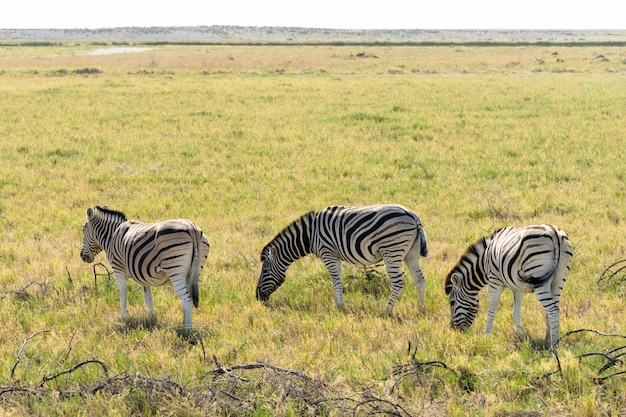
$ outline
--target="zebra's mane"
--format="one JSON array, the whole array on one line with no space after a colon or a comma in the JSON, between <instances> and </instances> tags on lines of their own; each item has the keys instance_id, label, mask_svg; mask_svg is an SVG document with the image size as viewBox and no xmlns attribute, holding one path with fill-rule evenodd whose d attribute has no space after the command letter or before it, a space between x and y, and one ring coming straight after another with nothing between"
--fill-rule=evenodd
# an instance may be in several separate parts
<instances>
[{"instance_id":1,"label":"zebra's mane","mask_svg":"<svg viewBox=\"0 0 626 417\"><path fill-rule=\"evenodd\" d=\"M491 235L482 237L469 246L458 262L450 271L446 277L444 282L445 294L449 296L453 285L451 281L452 274L463 264L467 264L471 265L475 263L479 256L484 252L488 245L488 241L492 239L494 235L501 231L504 228L500 228L493 232Z\"/></svg>"},{"instance_id":2,"label":"zebra's mane","mask_svg":"<svg viewBox=\"0 0 626 417\"><path fill-rule=\"evenodd\" d=\"M306 213L295 220L278 233L269 243L265 245L265 246L261 252L261 258L265 254L269 247L273 246L277 240L281 239L284 236L289 233L289 231L303 223L308 219L311 219L319 213L313 210Z\"/></svg>"},{"instance_id":3,"label":"zebra's mane","mask_svg":"<svg viewBox=\"0 0 626 417\"><path fill-rule=\"evenodd\" d=\"M111 210L105 207L97 206L95 208L95 212L98 213L99 217L103 218L107 220L115 219L116 220L127 221L126 215L122 212L121 211Z\"/></svg>"}]
</instances>

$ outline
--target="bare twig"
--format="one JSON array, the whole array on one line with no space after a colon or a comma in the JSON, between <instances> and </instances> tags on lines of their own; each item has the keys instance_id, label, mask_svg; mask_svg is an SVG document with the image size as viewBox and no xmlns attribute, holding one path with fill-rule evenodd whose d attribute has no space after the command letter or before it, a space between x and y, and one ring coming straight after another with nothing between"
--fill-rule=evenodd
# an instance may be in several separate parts
<instances>
[{"instance_id":1,"label":"bare twig","mask_svg":"<svg viewBox=\"0 0 626 417\"><path fill-rule=\"evenodd\" d=\"M598 280L598 284L603 283L601 282L606 281L608 282L610 280L626 268L626 259L622 259L622 260L617 261L607 267L603 272ZM611 271L611 269L620 264L625 264L618 268L614 271Z\"/></svg>"},{"instance_id":2,"label":"bare twig","mask_svg":"<svg viewBox=\"0 0 626 417\"><path fill-rule=\"evenodd\" d=\"M262 368L271 369L271 370L290 375L297 376L304 379L310 380L311 378L305 374L300 372L287 369L264 363L252 363L250 364L236 365L226 368L219 366L217 368L210 371L207 373L216 374L221 374L230 373L236 370L249 370ZM218 364L220 363L216 358L214 354L214 361Z\"/></svg>"},{"instance_id":3,"label":"bare twig","mask_svg":"<svg viewBox=\"0 0 626 417\"><path fill-rule=\"evenodd\" d=\"M108 369L105 363L98 360L88 360L80 363L66 370L60 372L54 375L48 376L44 376L40 385L41 388L46 382L57 378L60 376L71 373L75 371L81 367L88 364L95 363L100 365L104 371L105 375L108 375Z\"/></svg>"},{"instance_id":4,"label":"bare twig","mask_svg":"<svg viewBox=\"0 0 626 417\"><path fill-rule=\"evenodd\" d=\"M93 265L94 282L94 286L97 291L97 278L100 276L106 276L107 278L107 289L108 287L112 273L108 268L107 266L102 263L98 263ZM99 273L97 272L97 268L98 266L105 269L106 273Z\"/></svg>"},{"instance_id":5,"label":"bare twig","mask_svg":"<svg viewBox=\"0 0 626 417\"><path fill-rule=\"evenodd\" d=\"M23 387L8 387L0 390L0 397L7 393L22 392L37 396L39 395L39 393L31 389Z\"/></svg>"},{"instance_id":6,"label":"bare twig","mask_svg":"<svg viewBox=\"0 0 626 417\"><path fill-rule=\"evenodd\" d=\"M608 337L613 337L626 338L626 335L618 334L609 334L605 333L592 329L586 329L582 328L584 329L578 329L569 331L559 338L557 344L566 337L575 334L584 332L588 332L596 334L601 336Z\"/></svg>"},{"instance_id":7,"label":"bare twig","mask_svg":"<svg viewBox=\"0 0 626 417\"><path fill-rule=\"evenodd\" d=\"M562 372L562 368L560 360L558 353L558 350L553 346L551 350L551 351L554 355L557 363L557 370L546 374L545 373L544 377L548 377L556 373L558 373L561 377L562 378L563 376Z\"/></svg>"},{"instance_id":8,"label":"bare twig","mask_svg":"<svg viewBox=\"0 0 626 417\"><path fill-rule=\"evenodd\" d=\"M70 286L73 286L73 281L68 267L66 264L66 270L68 278L68 283L69 281Z\"/></svg>"},{"instance_id":9,"label":"bare twig","mask_svg":"<svg viewBox=\"0 0 626 417\"><path fill-rule=\"evenodd\" d=\"M36 332L30 336L25 339L18 352L17 356L16 361L11 370L11 378L15 377L14 376L15 371L21 359L21 356L24 348L27 342L39 334L49 332L51 331L47 329L43 330L40 330Z\"/></svg>"},{"instance_id":10,"label":"bare twig","mask_svg":"<svg viewBox=\"0 0 626 417\"><path fill-rule=\"evenodd\" d=\"M594 382L597 383L601 383L610 378L617 376L626 374L626 371L622 371L603 377L594 378Z\"/></svg>"}]
</instances>

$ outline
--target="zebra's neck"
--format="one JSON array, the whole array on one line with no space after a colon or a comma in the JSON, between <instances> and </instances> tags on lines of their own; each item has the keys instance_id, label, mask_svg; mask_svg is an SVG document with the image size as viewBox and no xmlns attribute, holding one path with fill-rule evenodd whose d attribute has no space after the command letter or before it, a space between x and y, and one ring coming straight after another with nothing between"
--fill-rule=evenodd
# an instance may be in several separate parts
<instances>
[{"instance_id":1,"label":"zebra's neck","mask_svg":"<svg viewBox=\"0 0 626 417\"><path fill-rule=\"evenodd\" d=\"M485 252L491 241L492 236L482 238L469 247L455 268L455 270L461 273L462 277L462 286L466 293L477 293L488 284L488 279L484 269L485 261Z\"/></svg>"},{"instance_id":2,"label":"zebra's neck","mask_svg":"<svg viewBox=\"0 0 626 417\"><path fill-rule=\"evenodd\" d=\"M281 260L288 265L301 258L311 253L311 238L312 234L313 220L316 214L315 212L309 212L293 222L277 235L267 246L276 248L280 255Z\"/></svg>"},{"instance_id":3,"label":"zebra's neck","mask_svg":"<svg viewBox=\"0 0 626 417\"><path fill-rule=\"evenodd\" d=\"M126 221L126 217L122 213L98 208L92 221L93 226L97 233L96 235L99 243L103 250L108 254L110 249L113 233L117 230L120 225Z\"/></svg>"}]
</instances>

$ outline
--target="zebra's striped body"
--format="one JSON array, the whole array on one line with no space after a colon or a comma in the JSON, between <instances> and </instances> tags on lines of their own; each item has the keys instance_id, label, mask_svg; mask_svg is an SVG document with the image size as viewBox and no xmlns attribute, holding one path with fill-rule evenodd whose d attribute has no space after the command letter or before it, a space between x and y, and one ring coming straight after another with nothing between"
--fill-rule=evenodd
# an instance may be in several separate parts
<instances>
[{"instance_id":1,"label":"zebra's striped body","mask_svg":"<svg viewBox=\"0 0 626 417\"><path fill-rule=\"evenodd\" d=\"M386 309L390 313L404 285L401 267L403 261L407 264L417 288L420 309L425 310L425 280L419 265L419 256L426 256L428 251L425 233L421 221L415 213L404 207L397 205L373 205L375 206L353 207L331 206L319 212L309 212L288 226L263 248L261 253L262 271L256 290L257 299L267 301L270 295L284 282L286 270L291 263L309 254L313 254L323 261L331 275L336 306L340 309L344 309L343 290L341 278L341 261L357 265L371 265L383 260L390 278L392 291Z\"/></svg>"},{"instance_id":2,"label":"zebra's striped body","mask_svg":"<svg viewBox=\"0 0 626 417\"><path fill-rule=\"evenodd\" d=\"M477 295L482 288L489 284L489 305L485 333L491 332L497 306L504 288L510 288L514 296L514 307L513 316L518 334L521 334L521 307L522 293L535 292L546 313L546 343L550 342L554 347L558 340L560 310L559 305L560 296L570 269L573 253L568 237L564 232L552 225L535 225L522 228L509 227L498 230L490 236L482 238L470 247L446 277L445 290L450 300L452 327L459 329L465 329L471 326L476 316L479 305Z\"/></svg>"},{"instance_id":3,"label":"zebra's striped body","mask_svg":"<svg viewBox=\"0 0 626 417\"><path fill-rule=\"evenodd\" d=\"M189 220L177 219L151 224L134 221L127 221L123 213L99 207L87 209L87 221L83 226L83 246L80 257L86 262L93 262L95 255L104 250L111 266L120 292L120 305L122 318L125 319L127 314L127 283L129 276L143 287L145 303L154 317L155 313L150 287L159 286L171 281L176 295L182 300L184 316L183 325L187 333L191 327L191 316L192 304L197 307L199 300L198 280L202 268L208 256L210 246L208 240L199 228Z\"/></svg>"}]
</instances>

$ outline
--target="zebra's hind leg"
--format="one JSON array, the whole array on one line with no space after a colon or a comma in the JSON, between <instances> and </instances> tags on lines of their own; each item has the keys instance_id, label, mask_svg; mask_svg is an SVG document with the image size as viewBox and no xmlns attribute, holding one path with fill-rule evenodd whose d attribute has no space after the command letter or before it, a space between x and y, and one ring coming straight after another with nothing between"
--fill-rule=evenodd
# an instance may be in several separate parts
<instances>
[{"instance_id":1,"label":"zebra's hind leg","mask_svg":"<svg viewBox=\"0 0 626 417\"><path fill-rule=\"evenodd\" d=\"M184 335L188 335L191 329L192 321L192 302L191 298L187 289L185 277L178 279L170 279L175 293L181 301L183 306L183 331Z\"/></svg>"},{"instance_id":2,"label":"zebra's hind leg","mask_svg":"<svg viewBox=\"0 0 626 417\"><path fill-rule=\"evenodd\" d=\"M390 315L392 311L395 304L399 298L404 285L403 279L403 275L401 269L401 261L398 260L385 255L383 255L384 263L385 261L386 268L391 284L391 295L385 309L385 314Z\"/></svg>"},{"instance_id":3,"label":"zebra's hind leg","mask_svg":"<svg viewBox=\"0 0 626 417\"><path fill-rule=\"evenodd\" d=\"M419 252L417 252L412 249L407 255L405 262L410 272L416 287L418 296L418 307L420 312L425 314L426 308L425 297L425 293L426 281L424 276L419 265Z\"/></svg>"},{"instance_id":4,"label":"zebra's hind leg","mask_svg":"<svg viewBox=\"0 0 626 417\"><path fill-rule=\"evenodd\" d=\"M144 301L149 310L151 314L152 318L156 318L156 315L154 307L154 303L153 301L151 287L144 286L143 288L144 294Z\"/></svg>"}]
</instances>

